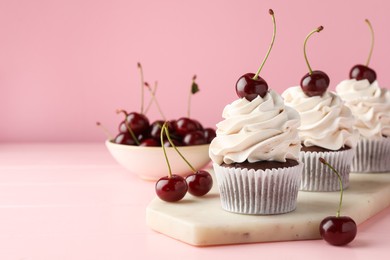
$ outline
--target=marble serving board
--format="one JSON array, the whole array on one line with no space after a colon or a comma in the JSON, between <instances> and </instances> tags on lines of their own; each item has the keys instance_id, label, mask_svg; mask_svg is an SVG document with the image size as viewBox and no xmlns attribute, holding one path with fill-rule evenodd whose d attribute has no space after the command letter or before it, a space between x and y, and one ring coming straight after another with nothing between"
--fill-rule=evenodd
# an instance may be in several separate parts
<instances>
[{"instance_id":1,"label":"marble serving board","mask_svg":"<svg viewBox=\"0 0 390 260\"><path fill-rule=\"evenodd\" d=\"M286 214L266 216L236 214L224 211L221 207L216 180L214 177L214 186L210 193L200 199L187 194L183 200L175 203L168 203L156 198L148 205L146 215L147 225L154 230L177 240L196 246L203 246L263 242L320 239L319 224L324 217L331 215L335 215L338 207L340 192L299 192L296 210ZM350 187L344 191L343 204L341 214L351 216L358 225L390 205L390 173L364 174L358 173L350 175Z\"/></svg>"}]
</instances>

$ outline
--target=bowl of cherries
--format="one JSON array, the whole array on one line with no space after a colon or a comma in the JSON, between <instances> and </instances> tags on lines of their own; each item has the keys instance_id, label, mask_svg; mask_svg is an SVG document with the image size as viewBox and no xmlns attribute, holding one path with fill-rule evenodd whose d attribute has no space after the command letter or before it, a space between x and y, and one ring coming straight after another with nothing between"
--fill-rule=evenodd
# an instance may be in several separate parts
<instances>
[{"instance_id":1,"label":"bowl of cherries","mask_svg":"<svg viewBox=\"0 0 390 260\"><path fill-rule=\"evenodd\" d=\"M122 166L132 173L136 174L142 179L151 181L155 181L166 175L166 158L163 151L162 146L164 146L167 157L175 174L185 177L192 173L185 161L179 156L172 144L176 147L187 160L190 161L194 168L201 169L208 165L210 161L208 153L210 143L216 134L214 129L205 127L197 120L189 117L190 108L186 117L182 117L175 120L166 120L155 97L156 84L154 90L149 89L152 96L151 101L156 104L160 112L162 119L151 122L146 114L141 104L141 112L128 112L122 109L115 112L123 116L123 120L120 122L116 136L106 140L105 144L112 157ZM166 137L161 140L161 131L165 122L169 130L170 142ZM195 81L196 77L194 76L192 81L191 94L195 93L199 90ZM149 87L147 83L142 81L142 85ZM138 64L141 71L141 79L142 77L142 67Z\"/></svg>"}]
</instances>

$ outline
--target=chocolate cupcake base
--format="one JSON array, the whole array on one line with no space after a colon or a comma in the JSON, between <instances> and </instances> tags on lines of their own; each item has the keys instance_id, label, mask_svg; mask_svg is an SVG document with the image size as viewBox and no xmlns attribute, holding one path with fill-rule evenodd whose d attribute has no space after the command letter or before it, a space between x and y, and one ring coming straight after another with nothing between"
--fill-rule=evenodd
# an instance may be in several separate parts
<instances>
[{"instance_id":1,"label":"chocolate cupcake base","mask_svg":"<svg viewBox=\"0 0 390 260\"><path fill-rule=\"evenodd\" d=\"M338 177L330 168L319 161L319 158L322 157L339 172L342 180L343 188L345 189L349 187L349 176L351 167L351 163L354 155L354 149L346 149L348 150L330 151L301 151L300 154L300 159L304 164L301 183L299 189L303 191L319 191L323 192L338 191L341 189Z\"/></svg>"},{"instance_id":2,"label":"chocolate cupcake base","mask_svg":"<svg viewBox=\"0 0 390 260\"><path fill-rule=\"evenodd\" d=\"M351 171L355 173L380 172L390 172L390 137L384 137L378 140L360 139L357 145L355 156L352 160Z\"/></svg>"},{"instance_id":3,"label":"chocolate cupcake base","mask_svg":"<svg viewBox=\"0 0 390 260\"><path fill-rule=\"evenodd\" d=\"M258 169L227 167L221 166L214 163L213 165L219 189L222 208L227 211L235 213L258 215L266 215L286 213L292 211L296 208L297 195L301 177L301 173L303 165L299 163L295 166L290 167L266 169Z\"/></svg>"}]
</instances>

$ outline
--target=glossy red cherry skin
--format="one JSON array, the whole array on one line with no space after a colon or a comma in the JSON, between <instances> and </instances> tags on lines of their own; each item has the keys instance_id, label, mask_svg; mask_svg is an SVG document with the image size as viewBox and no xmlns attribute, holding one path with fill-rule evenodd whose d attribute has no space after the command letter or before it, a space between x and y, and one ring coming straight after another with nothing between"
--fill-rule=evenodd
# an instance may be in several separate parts
<instances>
[{"instance_id":1,"label":"glossy red cherry skin","mask_svg":"<svg viewBox=\"0 0 390 260\"><path fill-rule=\"evenodd\" d=\"M148 118L144 115L136 112L132 112L128 114L127 113L126 119L129 126L131 128L135 135L138 135L146 131L148 131L150 124ZM128 132L128 130L126 126L124 121L122 121L119 126L119 131L122 133Z\"/></svg>"},{"instance_id":2,"label":"glossy red cherry skin","mask_svg":"<svg viewBox=\"0 0 390 260\"><path fill-rule=\"evenodd\" d=\"M245 74L239 78L236 84L236 92L238 96L238 97L248 99L246 100L250 101L254 100L257 96L261 96L263 98L267 93L268 89L268 85L264 79L260 77L256 78L258 79L254 79L252 78L256 75L253 73L247 73Z\"/></svg>"},{"instance_id":3,"label":"glossy red cherry skin","mask_svg":"<svg viewBox=\"0 0 390 260\"><path fill-rule=\"evenodd\" d=\"M126 132L128 133L120 133L114 138L113 142L118 144L127 145L136 145L136 143L130 134L130 133Z\"/></svg>"},{"instance_id":4,"label":"glossy red cherry skin","mask_svg":"<svg viewBox=\"0 0 390 260\"><path fill-rule=\"evenodd\" d=\"M198 131L194 131L187 134L183 137L183 143L185 146L202 145L207 143L207 141L204 135L203 131L197 130Z\"/></svg>"},{"instance_id":5,"label":"glossy red cherry skin","mask_svg":"<svg viewBox=\"0 0 390 260\"><path fill-rule=\"evenodd\" d=\"M188 187L186 180L182 177L177 175L172 175L172 177L170 177L166 176L161 178L156 182L155 189L157 195L160 199L165 201L168 202L175 202L181 200L185 195L187 193Z\"/></svg>"},{"instance_id":6,"label":"glossy red cherry skin","mask_svg":"<svg viewBox=\"0 0 390 260\"><path fill-rule=\"evenodd\" d=\"M195 173L191 174L186 177L186 179L188 186L188 192L194 196L202 196L208 193L211 189L213 185L213 180L211 176L207 171L200 170Z\"/></svg>"},{"instance_id":7,"label":"glossy red cherry skin","mask_svg":"<svg viewBox=\"0 0 390 260\"><path fill-rule=\"evenodd\" d=\"M182 117L177 120L174 126L175 126L175 133L181 136L184 136L189 133L194 131L198 130L198 124L190 118Z\"/></svg>"},{"instance_id":8,"label":"glossy red cherry skin","mask_svg":"<svg viewBox=\"0 0 390 260\"><path fill-rule=\"evenodd\" d=\"M216 131L214 129L210 128L206 128L203 130L204 136L206 138L206 142L208 143L212 143L211 142L216 136Z\"/></svg>"},{"instance_id":9,"label":"glossy red cherry skin","mask_svg":"<svg viewBox=\"0 0 390 260\"><path fill-rule=\"evenodd\" d=\"M354 220L347 216L342 216L338 217L334 216L329 216L324 219L320 224L320 233L323 239L329 243L333 245L340 246L345 245L353 241L357 233L357 226Z\"/></svg>"},{"instance_id":10,"label":"glossy red cherry skin","mask_svg":"<svg viewBox=\"0 0 390 260\"><path fill-rule=\"evenodd\" d=\"M350 79L354 79L359 80L367 79L370 83L371 84L376 80L377 76L376 77L376 72L370 68L364 65L362 65L358 64L360 65L355 65L350 71L349 75Z\"/></svg>"},{"instance_id":11,"label":"glossy red cherry skin","mask_svg":"<svg viewBox=\"0 0 390 260\"><path fill-rule=\"evenodd\" d=\"M148 138L141 141L139 146L155 147L160 146L161 146L160 142L155 139L151 138Z\"/></svg>"},{"instance_id":12,"label":"glossy red cherry skin","mask_svg":"<svg viewBox=\"0 0 390 260\"><path fill-rule=\"evenodd\" d=\"M310 97L315 96L322 96L326 91L329 86L330 80L327 74L321 71L313 71L312 74L308 73L303 77L300 84L303 91L306 95Z\"/></svg>"}]
</instances>

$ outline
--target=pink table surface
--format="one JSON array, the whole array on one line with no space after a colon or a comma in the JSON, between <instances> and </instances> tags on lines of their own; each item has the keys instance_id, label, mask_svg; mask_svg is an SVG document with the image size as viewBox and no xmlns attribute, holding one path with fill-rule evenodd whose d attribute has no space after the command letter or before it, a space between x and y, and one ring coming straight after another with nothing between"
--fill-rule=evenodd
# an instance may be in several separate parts
<instances>
[{"instance_id":1,"label":"pink table surface","mask_svg":"<svg viewBox=\"0 0 390 260\"><path fill-rule=\"evenodd\" d=\"M242 257L280 259L388 259L390 243L390 207L359 226L357 238L347 247L333 247L320 240L232 245L200 248L191 246L150 230L145 223L145 208L154 196L154 183L143 181L120 167L111 157L103 143L53 143L47 144L33 143L31 144L0 144L0 260L40 260L44 259L57 260L65 259L84 260L159 259L215 259L219 257L226 259L238 259Z\"/></svg>"}]
</instances>

